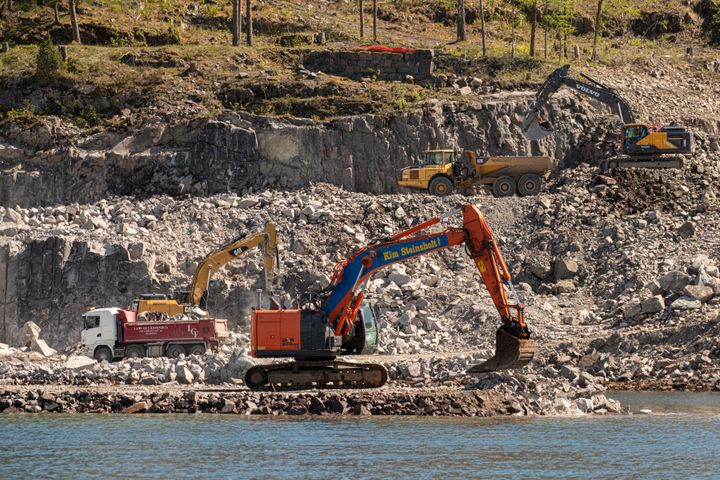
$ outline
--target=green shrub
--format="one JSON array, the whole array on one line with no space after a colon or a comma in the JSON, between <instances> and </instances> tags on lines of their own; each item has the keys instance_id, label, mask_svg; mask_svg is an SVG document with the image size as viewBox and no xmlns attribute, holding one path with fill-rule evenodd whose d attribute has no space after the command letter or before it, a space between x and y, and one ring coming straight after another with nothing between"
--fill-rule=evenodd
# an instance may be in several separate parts
<instances>
[{"instance_id":1,"label":"green shrub","mask_svg":"<svg viewBox=\"0 0 720 480\"><path fill-rule=\"evenodd\" d=\"M35 77L38 83L45 85L62 78L66 70L64 62L58 50L52 42L51 38L48 36L39 46L36 62L36 73Z\"/></svg>"},{"instance_id":2,"label":"green shrub","mask_svg":"<svg viewBox=\"0 0 720 480\"><path fill-rule=\"evenodd\" d=\"M711 43L716 45L720 44L720 5L714 5L712 11L705 21L705 28L709 35Z\"/></svg>"}]
</instances>

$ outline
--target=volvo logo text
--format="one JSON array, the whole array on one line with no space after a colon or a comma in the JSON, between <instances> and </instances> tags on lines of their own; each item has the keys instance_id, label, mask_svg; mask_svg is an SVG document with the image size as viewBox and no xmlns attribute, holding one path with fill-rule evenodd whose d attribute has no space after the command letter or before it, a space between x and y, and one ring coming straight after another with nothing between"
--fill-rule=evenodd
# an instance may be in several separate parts
<instances>
[{"instance_id":1,"label":"volvo logo text","mask_svg":"<svg viewBox=\"0 0 720 480\"><path fill-rule=\"evenodd\" d=\"M582 91L586 93L596 97L600 97L600 93L582 85L577 85L577 88Z\"/></svg>"}]
</instances>

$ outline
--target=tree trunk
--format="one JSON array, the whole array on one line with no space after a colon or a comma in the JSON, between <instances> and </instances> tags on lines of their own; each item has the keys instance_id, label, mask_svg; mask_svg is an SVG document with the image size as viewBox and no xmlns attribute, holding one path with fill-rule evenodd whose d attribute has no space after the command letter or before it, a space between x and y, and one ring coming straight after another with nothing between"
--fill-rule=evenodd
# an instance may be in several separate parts
<instances>
[{"instance_id":1,"label":"tree trunk","mask_svg":"<svg viewBox=\"0 0 720 480\"><path fill-rule=\"evenodd\" d=\"M372 6L373 12L373 42L377 42L377 12L378 14L377 6L377 0L373 0Z\"/></svg>"},{"instance_id":2,"label":"tree trunk","mask_svg":"<svg viewBox=\"0 0 720 480\"><path fill-rule=\"evenodd\" d=\"M511 15L512 30L511 31L511 58L514 59L515 57L515 50L516 28L516 14L515 5L513 2L513 7Z\"/></svg>"},{"instance_id":3,"label":"tree trunk","mask_svg":"<svg viewBox=\"0 0 720 480\"><path fill-rule=\"evenodd\" d=\"M537 24L537 3L535 0L532 5L532 12L531 29L530 44L529 53L530 57L534 57L535 55L536 34Z\"/></svg>"},{"instance_id":4,"label":"tree trunk","mask_svg":"<svg viewBox=\"0 0 720 480\"><path fill-rule=\"evenodd\" d=\"M457 0L457 40L458 42L466 40L465 15L464 0Z\"/></svg>"},{"instance_id":5,"label":"tree trunk","mask_svg":"<svg viewBox=\"0 0 720 480\"><path fill-rule=\"evenodd\" d=\"M596 16L594 33L593 48L591 57L591 61L595 61L598 59L597 52L597 47L599 31L601 27L600 25L601 21L601 14L602 10L603 0L598 0L597 12Z\"/></svg>"},{"instance_id":6,"label":"tree trunk","mask_svg":"<svg viewBox=\"0 0 720 480\"><path fill-rule=\"evenodd\" d=\"M54 2L54 25L59 25L61 24L59 10L59 1Z\"/></svg>"},{"instance_id":7,"label":"tree trunk","mask_svg":"<svg viewBox=\"0 0 720 480\"><path fill-rule=\"evenodd\" d=\"M81 40L76 8L76 0L69 0L69 10L72 30L73 42L78 44L82 44Z\"/></svg>"},{"instance_id":8,"label":"tree trunk","mask_svg":"<svg viewBox=\"0 0 720 480\"><path fill-rule=\"evenodd\" d=\"M544 59L548 60L548 45L547 40L548 42L548 32L546 28L543 28L544 34ZM544 8L543 15L547 15L547 12L549 0L546 0Z\"/></svg>"},{"instance_id":9,"label":"tree trunk","mask_svg":"<svg viewBox=\"0 0 720 480\"><path fill-rule=\"evenodd\" d=\"M4 17L4 11L6 6L5 3L0 0L0 19L3 19Z\"/></svg>"},{"instance_id":10,"label":"tree trunk","mask_svg":"<svg viewBox=\"0 0 720 480\"><path fill-rule=\"evenodd\" d=\"M359 0L359 15L360 37L362 40L364 37L364 0Z\"/></svg>"},{"instance_id":11,"label":"tree trunk","mask_svg":"<svg viewBox=\"0 0 720 480\"><path fill-rule=\"evenodd\" d=\"M482 48L482 54L484 58L487 54L486 49L486 39L485 20L484 5L484 1L480 0L480 16L481 26Z\"/></svg>"},{"instance_id":12,"label":"tree trunk","mask_svg":"<svg viewBox=\"0 0 720 480\"><path fill-rule=\"evenodd\" d=\"M8 12L12 12L13 10L13 0L7 0L7 6Z\"/></svg>"},{"instance_id":13,"label":"tree trunk","mask_svg":"<svg viewBox=\"0 0 720 480\"><path fill-rule=\"evenodd\" d=\"M253 42L253 26L252 19L251 0L246 0L246 23L247 21L246 30L246 42L248 46L252 46Z\"/></svg>"},{"instance_id":14,"label":"tree trunk","mask_svg":"<svg viewBox=\"0 0 720 480\"><path fill-rule=\"evenodd\" d=\"M242 33L242 27L241 0L231 0L232 8L232 19L231 23L232 39L232 46L239 46Z\"/></svg>"}]
</instances>

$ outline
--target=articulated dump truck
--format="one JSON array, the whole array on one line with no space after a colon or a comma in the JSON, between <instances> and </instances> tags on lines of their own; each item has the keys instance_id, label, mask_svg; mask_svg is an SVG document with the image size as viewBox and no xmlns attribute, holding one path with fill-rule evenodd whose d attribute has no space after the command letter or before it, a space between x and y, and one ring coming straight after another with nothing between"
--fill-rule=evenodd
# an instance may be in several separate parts
<instances>
[{"instance_id":1,"label":"articulated dump truck","mask_svg":"<svg viewBox=\"0 0 720 480\"><path fill-rule=\"evenodd\" d=\"M497 197L511 196L517 193L522 196L537 195L541 190L544 176L556 165L552 158L544 156L515 156L509 157L501 156L479 157L476 152L467 150L458 156L454 150L448 149L426 151L423 165L407 167L402 170L402 177L398 184L402 187L427 191L431 194L444 197L459 188L468 188L483 185L491 185L492 192Z\"/></svg>"}]
</instances>

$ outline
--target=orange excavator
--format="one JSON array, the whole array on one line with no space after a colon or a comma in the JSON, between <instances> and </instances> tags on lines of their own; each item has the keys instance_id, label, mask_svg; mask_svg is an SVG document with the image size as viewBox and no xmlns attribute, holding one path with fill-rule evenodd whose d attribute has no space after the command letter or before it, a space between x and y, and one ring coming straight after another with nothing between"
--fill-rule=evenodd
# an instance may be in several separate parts
<instances>
[{"instance_id":1,"label":"orange excavator","mask_svg":"<svg viewBox=\"0 0 720 480\"><path fill-rule=\"evenodd\" d=\"M387 371L383 365L351 362L335 359L340 356L375 353L378 337L376 317L370 305L364 298L363 286L375 272L390 265L462 244L476 265L498 311L502 322L496 333L496 352L490 359L469 369L468 374L521 368L530 362L536 349L524 318L524 309L511 282L511 277L489 227L480 211L473 205L466 204L455 210L428 220L409 229L379 240L355 252L349 258L335 265L330 285L326 290L310 296L297 309L253 310L251 326L251 356L258 358L293 358L293 361L254 366L245 373L245 384L252 389L295 390L307 388L375 388L384 385L387 380ZM437 233L426 233L428 228L457 213L463 213L462 228L451 227ZM508 302L506 286L513 295L514 303Z\"/></svg>"}]
</instances>

